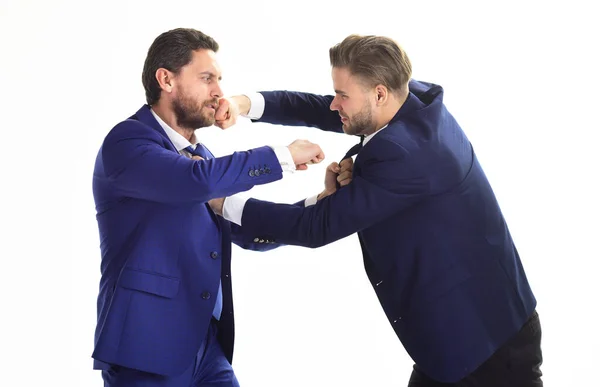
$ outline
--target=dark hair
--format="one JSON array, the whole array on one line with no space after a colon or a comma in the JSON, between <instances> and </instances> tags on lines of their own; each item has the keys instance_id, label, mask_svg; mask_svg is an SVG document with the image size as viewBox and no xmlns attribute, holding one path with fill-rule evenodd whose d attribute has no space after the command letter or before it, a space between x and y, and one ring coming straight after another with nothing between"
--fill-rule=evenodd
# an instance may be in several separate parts
<instances>
[{"instance_id":1,"label":"dark hair","mask_svg":"<svg viewBox=\"0 0 600 387\"><path fill-rule=\"evenodd\" d=\"M359 76L368 87L375 86L381 84L387 87L391 92L396 94L406 86L412 75L412 68L410 60L402 48L392 39L380 36L372 36L350 35L341 42L330 48L330 62L333 67L347 68L352 75Z\"/></svg>"},{"instance_id":2,"label":"dark hair","mask_svg":"<svg viewBox=\"0 0 600 387\"><path fill-rule=\"evenodd\" d=\"M193 50L206 49L217 52L219 47L216 41L209 36L195 29L183 28L178 28L163 33L156 38L150 47L145 61L142 76L142 82L145 90L147 105L154 105L160 98L161 89L156 78L156 71L160 68L164 68L177 74L181 68L191 62Z\"/></svg>"}]
</instances>

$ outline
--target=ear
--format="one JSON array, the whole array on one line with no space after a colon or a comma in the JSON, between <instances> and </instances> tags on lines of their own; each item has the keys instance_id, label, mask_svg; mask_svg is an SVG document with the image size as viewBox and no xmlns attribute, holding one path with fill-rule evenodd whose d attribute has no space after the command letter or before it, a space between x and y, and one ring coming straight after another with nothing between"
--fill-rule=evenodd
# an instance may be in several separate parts
<instances>
[{"instance_id":1,"label":"ear","mask_svg":"<svg viewBox=\"0 0 600 387\"><path fill-rule=\"evenodd\" d=\"M174 74L169 70L162 68L156 70L155 76L160 87L164 91L168 93L172 92L174 84Z\"/></svg>"},{"instance_id":2,"label":"ear","mask_svg":"<svg viewBox=\"0 0 600 387\"><path fill-rule=\"evenodd\" d=\"M376 104L377 106L381 106L385 104L386 103L389 96L388 88L381 84L376 86L375 90L376 96Z\"/></svg>"}]
</instances>

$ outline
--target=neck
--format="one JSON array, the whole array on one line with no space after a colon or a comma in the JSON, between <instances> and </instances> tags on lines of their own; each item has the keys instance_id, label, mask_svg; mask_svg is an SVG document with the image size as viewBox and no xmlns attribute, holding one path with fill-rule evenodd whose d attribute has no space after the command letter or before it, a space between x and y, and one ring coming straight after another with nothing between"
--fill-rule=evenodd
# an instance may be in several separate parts
<instances>
[{"instance_id":1,"label":"neck","mask_svg":"<svg viewBox=\"0 0 600 387\"><path fill-rule=\"evenodd\" d=\"M406 90L402 90L398 95L391 94L387 102L382 107L380 111L381 113L376 121L376 128L375 132L386 126L394 117L400 109L405 102L408 97L408 87Z\"/></svg>"},{"instance_id":2,"label":"neck","mask_svg":"<svg viewBox=\"0 0 600 387\"><path fill-rule=\"evenodd\" d=\"M167 104L162 98L158 102L151 106L151 108L167 125L185 138L191 142L194 136L194 129L180 127L177 123L177 119L174 112Z\"/></svg>"}]
</instances>

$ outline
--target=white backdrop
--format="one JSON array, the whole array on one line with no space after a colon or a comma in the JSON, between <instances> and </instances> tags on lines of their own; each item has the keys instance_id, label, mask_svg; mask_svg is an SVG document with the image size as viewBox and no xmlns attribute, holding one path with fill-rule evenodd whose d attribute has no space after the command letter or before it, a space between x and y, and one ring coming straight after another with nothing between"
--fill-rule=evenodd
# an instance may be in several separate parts
<instances>
[{"instance_id":1,"label":"white backdrop","mask_svg":"<svg viewBox=\"0 0 600 387\"><path fill-rule=\"evenodd\" d=\"M496 2L306 1L179 1L109 2L0 0L0 124L4 135L0 155L2 181L0 286L3 315L0 319L1 384L13 386L55 385L66 386L102 386L100 375L90 369L100 257L91 184L94 158L103 138L113 125L135 112L145 101L140 78L146 52L156 35L174 27L194 27L214 37L222 45L219 55L227 95L257 90L284 89L326 93L332 92L327 49L351 33L388 35L401 43L412 60L415 78L443 85L446 104L466 131L495 190L536 295L543 328L545 386L589 386L600 361L597 304L598 220L598 86L598 29L595 15L585 1ZM365 276L356 235L319 249L287 247L263 254L234 249L233 270L237 336L234 366L242 387L321 386L405 386L413 365L391 329ZM217 156L262 145L285 145L299 137L321 144L327 157L324 163L252 191L255 197L289 203L321 191L325 165L337 160L356 141L348 136L322 133L315 129L272 126L244 121L224 132L212 127L196 132Z\"/></svg>"}]
</instances>

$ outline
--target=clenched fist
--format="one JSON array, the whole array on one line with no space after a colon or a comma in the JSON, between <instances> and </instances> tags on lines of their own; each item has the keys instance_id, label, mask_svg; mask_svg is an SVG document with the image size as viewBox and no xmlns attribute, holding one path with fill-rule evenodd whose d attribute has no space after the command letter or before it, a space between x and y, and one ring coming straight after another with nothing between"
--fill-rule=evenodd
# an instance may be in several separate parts
<instances>
[{"instance_id":1,"label":"clenched fist","mask_svg":"<svg viewBox=\"0 0 600 387\"><path fill-rule=\"evenodd\" d=\"M219 105L215 113L215 125L222 129L226 129L234 125L237 121L238 116L241 114L248 114L250 107L250 102L249 98L243 95L233 96L234 97L222 98L219 101Z\"/></svg>"},{"instance_id":2,"label":"clenched fist","mask_svg":"<svg viewBox=\"0 0 600 387\"><path fill-rule=\"evenodd\" d=\"M352 181L353 163L353 158L345 158L339 165L336 161L332 163L327 167L324 182L325 187L324 191L319 194L317 198L320 200L336 192L338 186L343 187L347 185Z\"/></svg>"},{"instance_id":3,"label":"clenched fist","mask_svg":"<svg viewBox=\"0 0 600 387\"><path fill-rule=\"evenodd\" d=\"M294 161L297 170L305 170L308 168L307 164L312 164L319 163L325 158L324 154L319 145L310 142L306 140L302 140L298 139L291 143L288 147Z\"/></svg>"}]
</instances>

